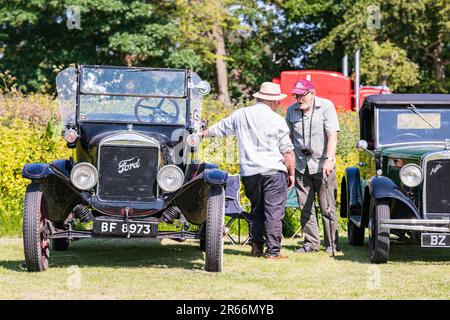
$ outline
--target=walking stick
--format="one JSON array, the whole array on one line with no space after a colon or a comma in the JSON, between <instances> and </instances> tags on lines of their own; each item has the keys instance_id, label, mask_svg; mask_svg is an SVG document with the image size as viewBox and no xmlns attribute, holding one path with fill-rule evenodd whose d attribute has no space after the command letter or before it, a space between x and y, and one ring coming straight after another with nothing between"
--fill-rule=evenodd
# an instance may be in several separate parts
<instances>
[{"instance_id":1,"label":"walking stick","mask_svg":"<svg viewBox=\"0 0 450 320\"><path fill-rule=\"evenodd\" d=\"M326 196L327 208L326 210L329 217L329 223L330 233L332 252L332 256L335 257L335 251L334 238L334 234L332 226L332 219L330 210L329 197L328 179L327 175L323 175L323 180L325 184L326 192Z\"/></svg>"}]
</instances>

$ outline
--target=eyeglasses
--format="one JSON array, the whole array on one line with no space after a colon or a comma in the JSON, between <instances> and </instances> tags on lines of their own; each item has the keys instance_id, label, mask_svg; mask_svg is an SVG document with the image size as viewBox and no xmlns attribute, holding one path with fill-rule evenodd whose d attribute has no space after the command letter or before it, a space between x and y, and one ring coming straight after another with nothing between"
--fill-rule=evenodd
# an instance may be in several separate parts
<instances>
[{"instance_id":1,"label":"eyeglasses","mask_svg":"<svg viewBox=\"0 0 450 320\"><path fill-rule=\"evenodd\" d=\"M293 97L296 99L300 99L306 96L311 92L309 91L307 91L303 94L293 94Z\"/></svg>"}]
</instances>

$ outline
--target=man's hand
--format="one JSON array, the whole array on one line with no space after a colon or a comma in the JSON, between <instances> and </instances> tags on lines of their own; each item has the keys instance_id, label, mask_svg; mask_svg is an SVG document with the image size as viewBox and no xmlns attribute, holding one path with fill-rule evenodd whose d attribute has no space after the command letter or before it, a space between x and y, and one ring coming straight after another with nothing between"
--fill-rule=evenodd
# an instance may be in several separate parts
<instances>
[{"instance_id":1,"label":"man's hand","mask_svg":"<svg viewBox=\"0 0 450 320\"><path fill-rule=\"evenodd\" d=\"M295 184L295 174L293 175L289 175L288 178L288 189L292 188Z\"/></svg>"},{"instance_id":2,"label":"man's hand","mask_svg":"<svg viewBox=\"0 0 450 320\"><path fill-rule=\"evenodd\" d=\"M324 164L323 162L322 172L324 176L328 176L330 174L334 171L334 161L332 159L328 158L329 159L325 159Z\"/></svg>"},{"instance_id":3,"label":"man's hand","mask_svg":"<svg viewBox=\"0 0 450 320\"><path fill-rule=\"evenodd\" d=\"M197 134L199 137L203 137L208 136L209 132L208 129L205 129L205 130L198 132L197 133Z\"/></svg>"},{"instance_id":4,"label":"man's hand","mask_svg":"<svg viewBox=\"0 0 450 320\"><path fill-rule=\"evenodd\" d=\"M324 160L322 172L324 177L328 176L330 174L334 171L334 155L336 154L336 150L338 139L338 133L335 131L331 131L327 133L328 141L327 146L326 155L328 158Z\"/></svg>"},{"instance_id":5,"label":"man's hand","mask_svg":"<svg viewBox=\"0 0 450 320\"><path fill-rule=\"evenodd\" d=\"M284 153L283 152L284 162L287 168L288 176L288 188L290 188L294 185L295 181L295 155L293 150L290 150Z\"/></svg>"}]
</instances>

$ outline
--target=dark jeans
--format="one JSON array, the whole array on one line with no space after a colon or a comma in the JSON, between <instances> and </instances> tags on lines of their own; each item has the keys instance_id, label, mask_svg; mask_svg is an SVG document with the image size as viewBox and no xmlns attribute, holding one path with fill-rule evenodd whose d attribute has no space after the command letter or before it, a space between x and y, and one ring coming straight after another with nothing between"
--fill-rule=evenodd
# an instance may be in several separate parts
<instances>
[{"instance_id":1,"label":"dark jeans","mask_svg":"<svg viewBox=\"0 0 450 320\"><path fill-rule=\"evenodd\" d=\"M279 172L276 174L267 176L257 175L242 177L246 196L250 199L251 205L251 210L250 233L251 243L255 243L264 244L264 231L265 231L267 243L267 253L270 255L276 255L280 254L282 233L282 220L284 216L286 200L287 200L287 174L284 172Z\"/></svg>"}]
</instances>

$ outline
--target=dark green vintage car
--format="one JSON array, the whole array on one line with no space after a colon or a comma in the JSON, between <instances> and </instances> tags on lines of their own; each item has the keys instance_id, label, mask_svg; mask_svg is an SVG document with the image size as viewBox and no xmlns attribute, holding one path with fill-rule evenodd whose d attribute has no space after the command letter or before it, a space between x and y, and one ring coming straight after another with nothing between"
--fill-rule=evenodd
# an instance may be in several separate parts
<instances>
[{"instance_id":1,"label":"dark green vintage car","mask_svg":"<svg viewBox=\"0 0 450 320\"><path fill-rule=\"evenodd\" d=\"M438 94L392 94L390 95L373 95L366 98L360 112L360 139L356 147L360 152L360 161L357 166L346 168L341 187L341 217L348 218L348 240L350 245L363 246L365 228L369 228L369 242L370 260L374 263L384 263L388 260L390 248L390 236L395 234L399 239L419 244L423 247L450 247L450 95Z\"/></svg>"}]
</instances>

